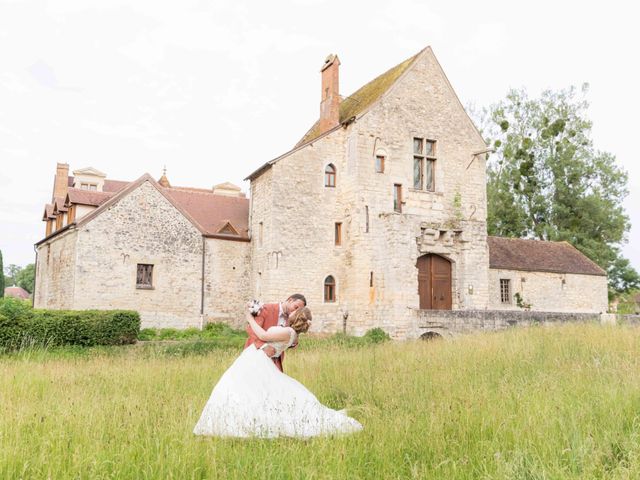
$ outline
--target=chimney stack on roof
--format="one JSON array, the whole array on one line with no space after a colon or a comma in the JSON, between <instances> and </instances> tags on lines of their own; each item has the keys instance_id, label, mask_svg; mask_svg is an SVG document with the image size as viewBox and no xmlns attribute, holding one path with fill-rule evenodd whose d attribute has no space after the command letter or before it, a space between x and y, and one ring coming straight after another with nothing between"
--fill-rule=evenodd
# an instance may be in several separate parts
<instances>
[{"instance_id":1,"label":"chimney stack on roof","mask_svg":"<svg viewBox=\"0 0 640 480\"><path fill-rule=\"evenodd\" d=\"M331 54L326 59L321 69L322 79L322 85L319 126L320 132L323 133L338 125L339 121L340 98L339 93L339 68L340 62L337 55Z\"/></svg>"},{"instance_id":2,"label":"chimney stack on roof","mask_svg":"<svg viewBox=\"0 0 640 480\"><path fill-rule=\"evenodd\" d=\"M56 173L54 183L54 187L52 199L52 203L56 198L66 198L68 192L68 188L69 164L65 163L57 163Z\"/></svg>"}]
</instances>

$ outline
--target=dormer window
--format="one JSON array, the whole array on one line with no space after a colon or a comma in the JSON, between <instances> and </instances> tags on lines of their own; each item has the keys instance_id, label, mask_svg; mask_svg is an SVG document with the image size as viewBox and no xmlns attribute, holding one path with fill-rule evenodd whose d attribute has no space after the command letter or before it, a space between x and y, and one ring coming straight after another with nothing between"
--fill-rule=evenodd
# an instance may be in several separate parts
<instances>
[{"instance_id":1,"label":"dormer window","mask_svg":"<svg viewBox=\"0 0 640 480\"><path fill-rule=\"evenodd\" d=\"M103 191L106 177L105 173L99 171L92 167L82 168L84 169L73 170L73 187L84 190L93 191Z\"/></svg>"}]
</instances>

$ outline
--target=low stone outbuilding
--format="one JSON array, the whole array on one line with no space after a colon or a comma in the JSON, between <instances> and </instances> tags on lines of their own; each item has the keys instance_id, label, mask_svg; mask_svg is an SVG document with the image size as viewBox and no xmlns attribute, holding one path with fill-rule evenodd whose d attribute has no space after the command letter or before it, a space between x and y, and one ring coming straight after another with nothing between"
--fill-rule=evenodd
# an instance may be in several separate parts
<instances>
[{"instance_id":1,"label":"low stone outbuilding","mask_svg":"<svg viewBox=\"0 0 640 480\"><path fill-rule=\"evenodd\" d=\"M607 283L606 272L567 242L546 242L534 240L494 237L489 236L488 241L490 256L490 308L498 310L527 310L561 312L589 312L606 313L608 308Z\"/></svg>"}]
</instances>

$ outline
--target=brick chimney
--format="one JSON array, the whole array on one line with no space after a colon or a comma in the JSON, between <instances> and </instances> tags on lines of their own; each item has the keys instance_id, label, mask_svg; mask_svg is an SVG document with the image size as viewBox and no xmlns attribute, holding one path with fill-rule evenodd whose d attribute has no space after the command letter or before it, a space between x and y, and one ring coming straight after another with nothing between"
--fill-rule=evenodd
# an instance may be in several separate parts
<instances>
[{"instance_id":1,"label":"brick chimney","mask_svg":"<svg viewBox=\"0 0 640 480\"><path fill-rule=\"evenodd\" d=\"M322 86L320 112L319 129L323 133L339 124L339 109L340 105L339 86L339 68L340 62L337 55L331 54L326 59L321 69L322 79Z\"/></svg>"},{"instance_id":2,"label":"brick chimney","mask_svg":"<svg viewBox=\"0 0 640 480\"><path fill-rule=\"evenodd\" d=\"M68 191L68 185L69 165L66 163L57 163L56 173L55 177L53 194L52 201L56 198L66 198Z\"/></svg>"}]
</instances>

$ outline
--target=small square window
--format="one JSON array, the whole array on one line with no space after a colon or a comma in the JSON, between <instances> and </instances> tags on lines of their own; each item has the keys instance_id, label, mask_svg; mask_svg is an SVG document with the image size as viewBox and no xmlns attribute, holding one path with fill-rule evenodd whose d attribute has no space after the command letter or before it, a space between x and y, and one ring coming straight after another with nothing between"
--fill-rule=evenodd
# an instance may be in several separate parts
<instances>
[{"instance_id":1,"label":"small square window","mask_svg":"<svg viewBox=\"0 0 640 480\"><path fill-rule=\"evenodd\" d=\"M137 264L136 288L145 289L149 289L153 288L153 264Z\"/></svg>"}]
</instances>

